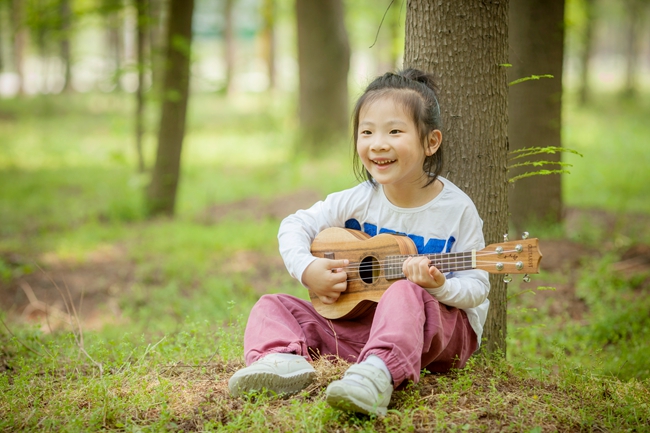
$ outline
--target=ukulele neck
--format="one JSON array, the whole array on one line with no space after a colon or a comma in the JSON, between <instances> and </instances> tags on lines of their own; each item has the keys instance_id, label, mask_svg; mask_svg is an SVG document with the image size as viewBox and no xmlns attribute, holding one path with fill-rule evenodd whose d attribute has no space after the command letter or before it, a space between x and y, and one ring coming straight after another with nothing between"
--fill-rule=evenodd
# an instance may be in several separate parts
<instances>
[{"instance_id":1,"label":"ukulele neck","mask_svg":"<svg viewBox=\"0 0 650 433\"><path fill-rule=\"evenodd\" d=\"M384 271L386 280L401 279L405 277L402 269L404 261L410 257L427 257L430 261L429 266L434 266L443 273L458 271L469 270L476 268L476 250L466 252L432 254L414 255L395 255L386 257L386 263Z\"/></svg>"}]
</instances>

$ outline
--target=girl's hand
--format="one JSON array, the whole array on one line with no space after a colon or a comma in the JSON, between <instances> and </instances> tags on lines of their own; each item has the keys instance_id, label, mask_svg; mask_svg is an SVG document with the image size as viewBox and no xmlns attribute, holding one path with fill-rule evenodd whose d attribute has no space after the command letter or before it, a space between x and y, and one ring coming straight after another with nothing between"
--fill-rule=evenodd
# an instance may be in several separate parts
<instances>
[{"instance_id":1,"label":"girl's hand","mask_svg":"<svg viewBox=\"0 0 650 433\"><path fill-rule=\"evenodd\" d=\"M309 265L305 270L302 277L302 283L306 286L325 304L332 304L336 302L342 292L346 290L347 286L347 275L344 268L349 264L349 260L334 260L318 258Z\"/></svg>"},{"instance_id":2,"label":"girl's hand","mask_svg":"<svg viewBox=\"0 0 650 433\"><path fill-rule=\"evenodd\" d=\"M426 289L427 288L433 289L441 287L445 283L446 279L444 275L434 266L429 265L430 261L427 257L423 256L419 257L408 257L403 264L403 272L408 280Z\"/></svg>"}]
</instances>

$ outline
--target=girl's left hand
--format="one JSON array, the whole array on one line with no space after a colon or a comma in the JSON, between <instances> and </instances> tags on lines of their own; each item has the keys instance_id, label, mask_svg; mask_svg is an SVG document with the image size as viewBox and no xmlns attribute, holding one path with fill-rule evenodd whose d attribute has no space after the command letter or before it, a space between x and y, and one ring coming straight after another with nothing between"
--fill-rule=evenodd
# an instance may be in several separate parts
<instances>
[{"instance_id":1,"label":"girl's left hand","mask_svg":"<svg viewBox=\"0 0 650 433\"><path fill-rule=\"evenodd\" d=\"M424 256L419 257L408 257L403 264L403 272L408 280L426 289L427 288L433 289L441 287L445 283L446 279L444 275L434 266L429 266L430 260Z\"/></svg>"}]
</instances>

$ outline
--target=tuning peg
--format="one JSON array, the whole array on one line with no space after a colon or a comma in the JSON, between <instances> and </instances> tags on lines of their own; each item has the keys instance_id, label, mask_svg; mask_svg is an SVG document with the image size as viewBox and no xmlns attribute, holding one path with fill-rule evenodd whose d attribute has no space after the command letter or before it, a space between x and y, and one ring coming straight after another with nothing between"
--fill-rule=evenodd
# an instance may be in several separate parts
<instances>
[{"instance_id":1,"label":"tuning peg","mask_svg":"<svg viewBox=\"0 0 650 433\"><path fill-rule=\"evenodd\" d=\"M509 241L509 237L508 233L507 233L503 235L503 239L505 243L506 242Z\"/></svg>"},{"instance_id":2,"label":"tuning peg","mask_svg":"<svg viewBox=\"0 0 650 433\"><path fill-rule=\"evenodd\" d=\"M504 283L508 284L512 281L512 277L508 274L504 274L504 275L503 279Z\"/></svg>"},{"instance_id":3,"label":"tuning peg","mask_svg":"<svg viewBox=\"0 0 650 433\"><path fill-rule=\"evenodd\" d=\"M531 279L529 275L528 274L524 274L523 278L522 278L524 283L525 282L527 283L531 281Z\"/></svg>"},{"instance_id":4,"label":"tuning peg","mask_svg":"<svg viewBox=\"0 0 650 433\"><path fill-rule=\"evenodd\" d=\"M522 239L524 240L528 238L529 236L529 232L525 231L524 231L522 235Z\"/></svg>"}]
</instances>

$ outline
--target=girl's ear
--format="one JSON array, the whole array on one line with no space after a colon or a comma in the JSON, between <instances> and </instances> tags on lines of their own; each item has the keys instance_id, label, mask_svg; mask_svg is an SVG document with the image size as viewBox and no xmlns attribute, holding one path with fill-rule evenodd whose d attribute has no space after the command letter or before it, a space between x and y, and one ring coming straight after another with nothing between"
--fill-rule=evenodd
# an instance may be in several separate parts
<instances>
[{"instance_id":1,"label":"girl's ear","mask_svg":"<svg viewBox=\"0 0 650 433\"><path fill-rule=\"evenodd\" d=\"M435 129L430 132L428 136L427 145L425 152L428 157L436 153L440 146L442 142L442 134L440 130Z\"/></svg>"}]
</instances>

